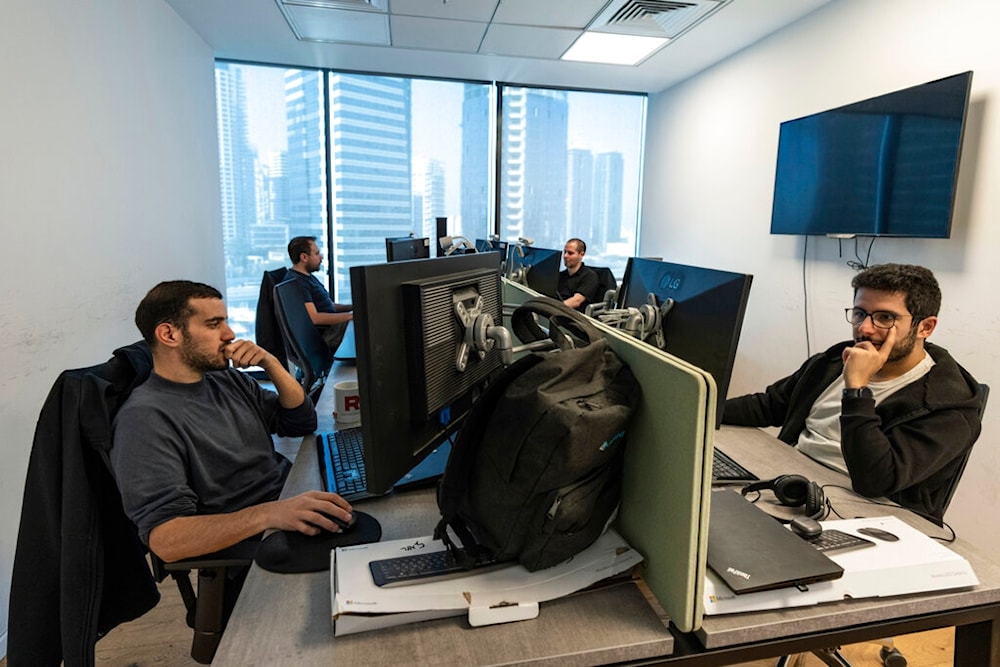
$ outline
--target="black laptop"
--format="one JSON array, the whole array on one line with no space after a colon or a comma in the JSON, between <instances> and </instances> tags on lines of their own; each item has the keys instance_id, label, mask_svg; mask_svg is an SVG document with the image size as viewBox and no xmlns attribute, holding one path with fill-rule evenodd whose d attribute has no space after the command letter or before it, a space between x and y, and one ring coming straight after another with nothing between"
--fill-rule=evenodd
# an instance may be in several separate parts
<instances>
[{"instance_id":1,"label":"black laptop","mask_svg":"<svg viewBox=\"0 0 1000 667\"><path fill-rule=\"evenodd\" d=\"M707 557L708 565L734 593L738 594L792 587L801 587L812 583L836 579L843 575L843 569L808 542L795 534L735 491L728 489L719 489L712 492Z\"/></svg>"}]
</instances>

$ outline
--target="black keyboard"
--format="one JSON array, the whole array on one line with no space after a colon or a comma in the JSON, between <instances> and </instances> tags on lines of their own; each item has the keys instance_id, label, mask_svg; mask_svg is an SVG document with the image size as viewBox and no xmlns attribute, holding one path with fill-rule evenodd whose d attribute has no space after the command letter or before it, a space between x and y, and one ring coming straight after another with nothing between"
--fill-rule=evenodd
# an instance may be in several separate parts
<instances>
[{"instance_id":1,"label":"black keyboard","mask_svg":"<svg viewBox=\"0 0 1000 667\"><path fill-rule=\"evenodd\" d=\"M472 569L466 569L457 561L453 553L447 549L428 553L416 554L370 562L369 567L374 583L381 587L390 587L418 583L424 583L430 580L452 579L483 572L514 564L514 561L499 561L488 557L478 560Z\"/></svg>"},{"instance_id":2,"label":"black keyboard","mask_svg":"<svg viewBox=\"0 0 1000 667\"><path fill-rule=\"evenodd\" d=\"M806 538L808 542L820 551L824 552L853 549L871 546L875 546L875 543L862 537L847 533L834 529L824 529L820 535L814 538Z\"/></svg>"},{"instance_id":3,"label":"black keyboard","mask_svg":"<svg viewBox=\"0 0 1000 667\"><path fill-rule=\"evenodd\" d=\"M713 458L713 469L712 476L713 482L747 482L758 481L758 477L719 449L714 449Z\"/></svg>"},{"instance_id":4,"label":"black keyboard","mask_svg":"<svg viewBox=\"0 0 1000 667\"><path fill-rule=\"evenodd\" d=\"M330 492L334 492L348 500L355 500L369 496L367 490L365 468L363 456L364 447L361 426L318 435L317 446L321 475L325 489Z\"/></svg>"}]
</instances>

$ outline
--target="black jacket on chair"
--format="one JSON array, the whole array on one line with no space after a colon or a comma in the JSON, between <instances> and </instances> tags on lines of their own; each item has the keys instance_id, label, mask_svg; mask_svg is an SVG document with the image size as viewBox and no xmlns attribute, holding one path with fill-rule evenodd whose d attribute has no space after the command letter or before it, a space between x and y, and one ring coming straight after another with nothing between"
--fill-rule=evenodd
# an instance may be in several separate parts
<instances>
[{"instance_id":1,"label":"black jacket on chair","mask_svg":"<svg viewBox=\"0 0 1000 667\"><path fill-rule=\"evenodd\" d=\"M40 412L29 461L11 584L7 661L10 667L65 664L69 667L94 664L94 645L98 639L120 623L137 618L156 605L159 594L134 525L125 514L108 459L112 433L112 419L133 388L148 378L152 368L152 358L144 341L116 350L112 359L95 367L64 371L55 382Z\"/></svg>"},{"instance_id":2,"label":"black jacket on chair","mask_svg":"<svg viewBox=\"0 0 1000 667\"><path fill-rule=\"evenodd\" d=\"M255 317L255 340L258 345L277 357L283 366L287 366L288 362L284 342L275 311L275 306L273 296L274 287L285 279L288 269L283 267L275 270L264 271Z\"/></svg>"}]
</instances>

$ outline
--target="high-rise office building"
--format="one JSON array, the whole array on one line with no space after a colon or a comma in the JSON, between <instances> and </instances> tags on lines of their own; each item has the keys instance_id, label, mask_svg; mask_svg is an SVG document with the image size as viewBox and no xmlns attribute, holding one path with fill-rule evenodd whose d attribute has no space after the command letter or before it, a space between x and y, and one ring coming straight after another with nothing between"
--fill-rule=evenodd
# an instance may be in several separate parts
<instances>
[{"instance_id":1,"label":"high-rise office building","mask_svg":"<svg viewBox=\"0 0 1000 667\"><path fill-rule=\"evenodd\" d=\"M326 173L323 122L324 95L322 75L318 72L307 70L286 70L285 75L285 105L287 136L287 150L284 162L284 186L275 189L282 197L275 202L275 210L280 211L294 236L308 235L317 236L323 249L326 232Z\"/></svg>"},{"instance_id":2,"label":"high-rise office building","mask_svg":"<svg viewBox=\"0 0 1000 667\"><path fill-rule=\"evenodd\" d=\"M255 154L249 143L244 84L241 67L230 64L220 64L216 69L218 139L220 156L220 185L223 238L229 254L233 257L243 258L249 251L248 243L249 227L257 222L257 214L255 180Z\"/></svg>"},{"instance_id":3,"label":"high-rise office building","mask_svg":"<svg viewBox=\"0 0 1000 667\"><path fill-rule=\"evenodd\" d=\"M501 117L500 231L503 238L516 238L527 234L536 238L548 239L548 243L561 243L567 234L568 92L560 90L514 87L506 87L503 93L503 112Z\"/></svg>"},{"instance_id":4,"label":"high-rise office building","mask_svg":"<svg viewBox=\"0 0 1000 667\"><path fill-rule=\"evenodd\" d=\"M334 138L331 158L333 274L335 298L346 301L350 294L350 277L347 256L354 264L369 264L385 261L385 236L406 236L414 227L411 180L411 80L400 78L330 73L330 133Z\"/></svg>"},{"instance_id":5,"label":"high-rise office building","mask_svg":"<svg viewBox=\"0 0 1000 667\"><path fill-rule=\"evenodd\" d=\"M595 239L594 198L594 169L593 154L590 150L577 148L568 150L568 159L567 190L568 194L567 208L568 212L568 232L567 237L578 237L589 243L593 243Z\"/></svg>"},{"instance_id":6,"label":"high-rise office building","mask_svg":"<svg viewBox=\"0 0 1000 667\"><path fill-rule=\"evenodd\" d=\"M490 107L492 100L491 89L487 86L465 84L463 94L462 119L462 141L460 191L460 217L463 230L462 235L472 234L476 236L489 229L490 211L490 145L489 122L491 111Z\"/></svg>"},{"instance_id":7,"label":"high-rise office building","mask_svg":"<svg viewBox=\"0 0 1000 667\"><path fill-rule=\"evenodd\" d=\"M610 243L623 241L622 216L624 162L622 154L618 152L606 152L597 154L594 163L594 234L600 236L594 241L605 247Z\"/></svg>"}]
</instances>

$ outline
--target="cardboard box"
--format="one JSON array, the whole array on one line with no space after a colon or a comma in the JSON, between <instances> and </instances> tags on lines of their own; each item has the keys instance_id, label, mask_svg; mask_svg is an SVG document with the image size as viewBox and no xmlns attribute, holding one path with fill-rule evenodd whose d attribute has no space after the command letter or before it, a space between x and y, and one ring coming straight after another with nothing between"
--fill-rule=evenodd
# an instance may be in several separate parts
<instances>
[{"instance_id":1,"label":"cardboard box","mask_svg":"<svg viewBox=\"0 0 1000 667\"><path fill-rule=\"evenodd\" d=\"M709 615L805 606L845 599L883 597L976 586L979 582L969 562L945 546L895 517L882 517L821 522L825 529L836 529L857 535L857 529L867 526L883 529L897 536L899 541L890 542L859 535L875 542L876 546L852 550L827 552L828 556L844 568L844 577L831 581L811 584L803 590L793 587L776 590L736 595L711 571L707 573L704 599L705 613Z\"/></svg>"},{"instance_id":2,"label":"cardboard box","mask_svg":"<svg viewBox=\"0 0 1000 667\"><path fill-rule=\"evenodd\" d=\"M369 568L369 562L416 553L430 553L446 549L442 543L429 537L414 538L338 548L331 553L332 617L335 635L357 633L400 624L459 615L468 615L473 626L534 618L538 613L538 603L567 595L606 578L624 572L642 561L642 556L628 545L612 528L589 547L569 560L550 568L530 573L518 563L499 569L451 579L384 588L374 585Z\"/></svg>"}]
</instances>

